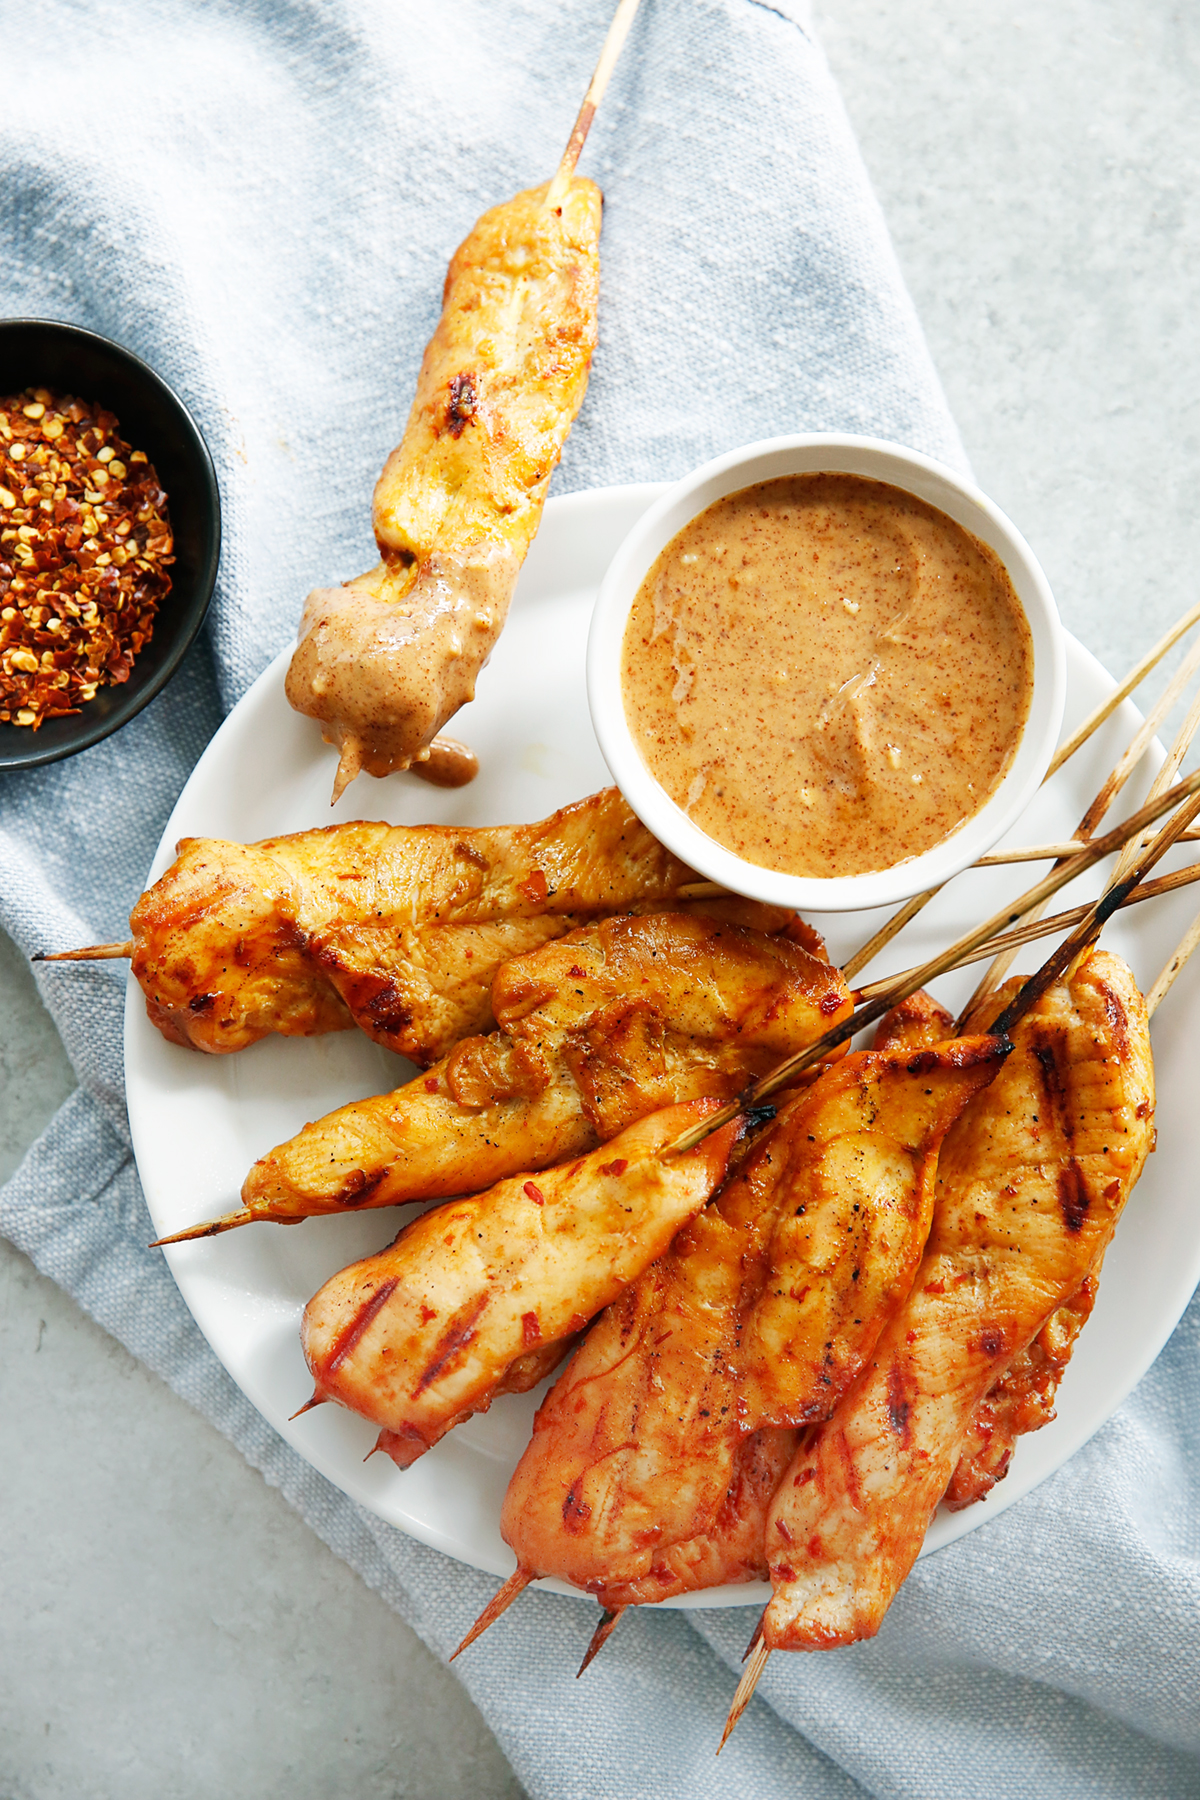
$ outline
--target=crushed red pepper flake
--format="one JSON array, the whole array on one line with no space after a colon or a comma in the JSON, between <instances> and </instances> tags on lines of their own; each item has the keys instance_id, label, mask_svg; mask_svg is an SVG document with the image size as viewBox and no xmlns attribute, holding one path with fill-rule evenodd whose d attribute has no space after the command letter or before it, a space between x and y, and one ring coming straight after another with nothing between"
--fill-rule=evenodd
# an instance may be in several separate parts
<instances>
[{"instance_id":1,"label":"crushed red pepper flake","mask_svg":"<svg viewBox=\"0 0 1200 1800\"><path fill-rule=\"evenodd\" d=\"M157 607L170 591L174 547L166 497L152 464L120 436L117 417L101 406L30 387L20 394L0 398L0 720L36 729L45 719L77 712L103 686L128 680L135 657L151 639Z\"/></svg>"}]
</instances>

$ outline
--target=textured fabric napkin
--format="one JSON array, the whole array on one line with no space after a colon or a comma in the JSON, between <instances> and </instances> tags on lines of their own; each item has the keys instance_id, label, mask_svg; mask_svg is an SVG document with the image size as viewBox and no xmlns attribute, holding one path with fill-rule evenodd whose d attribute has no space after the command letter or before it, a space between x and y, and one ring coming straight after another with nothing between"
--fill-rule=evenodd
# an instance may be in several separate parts
<instances>
[{"instance_id":1,"label":"textured fabric napkin","mask_svg":"<svg viewBox=\"0 0 1200 1800\"><path fill-rule=\"evenodd\" d=\"M4 777L0 795L0 920L26 950L119 937L177 792L222 716L293 631L305 591L368 566L370 485L400 430L450 253L482 210L552 172L607 24L608 0L443 1L224 0L44 0L38 8L3 0L5 185L0 204L0 297L4 313L70 318L117 338L145 356L186 399L209 441L222 481L226 548L208 638L164 696L110 742L49 769ZM1200 1792L1200 1629L1200 1313L1195 1305L1150 1376L1093 1443L1017 1508L917 1567L875 1642L831 1657L777 1657L721 1762L712 1753L753 1615L724 1611L633 1615L580 1686L573 1679L585 1630L578 1602L538 1595L456 1665L532 1796L948 1796L1178 1796ZM961 463L961 450L802 0L646 0L582 163L606 190L602 331L590 389L555 491L676 475L717 450L783 430L827 428L876 432ZM304 1465L254 1412L207 1349L156 1253L129 1149L121 1066L122 965L39 974L81 1084L0 1198L1 1228L110 1331L220 1427L344 1557L444 1656L497 1584L388 1529Z\"/></svg>"}]
</instances>

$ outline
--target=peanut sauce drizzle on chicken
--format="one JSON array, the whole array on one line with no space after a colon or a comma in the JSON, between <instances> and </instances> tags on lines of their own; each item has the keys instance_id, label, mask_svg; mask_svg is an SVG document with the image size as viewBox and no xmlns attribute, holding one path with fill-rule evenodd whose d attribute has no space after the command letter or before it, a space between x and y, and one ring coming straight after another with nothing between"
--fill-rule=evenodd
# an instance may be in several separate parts
<instances>
[{"instance_id":1,"label":"peanut sauce drizzle on chicken","mask_svg":"<svg viewBox=\"0 0 1200 1800\"><path fill-rule=\"evenodd\" d=\"M801 1446L774 1500L766 1534L774 1594L762 1619L763 1650L829 1648L873 1635L916 1557L931 1519L965 1447L972 1452L972 1422L990 1389L1096 1270L1153 1141L1154 1086L1144 1003L1126 966L1115 956L1097 951L1069 981L1052 987L1013 1031L1016 1050L991 1088L973 1103L942 1145L935 1222L909 1301L885 1332L863 1377L826 1425Z\"/></svg>"},{"instance_id":2,"label":"peanut sauce drizzle on chicken","mask_svg":"<svg viewBox=\"0 0 1200 1800\"><path fill-rule=\"evenodd\" d=\"M460 1038L492 1029L491 982L498 967L595 917L642 905L665 906L694 875L649 833L613 787L530 825L472 828L351 823L274 838L248 846L212 839L184 839L173 866L139 899L131 915L133 973L144 990L150 1019L169 1040L216 1054L237 1051L271 1033L305 1036L357 1026L375 1041L424 1066L444 1056ZM777 909L775 929L789 916Z\"/></svg>"},{"instance_id":3,"label":"peanut sauce drizzle on chicken","mask_svg":"<svg viewBox=\"0 0 1200 1800\"><path fill-rule=\"evenodd\" d=\"M294 1220L314 1214L475 1191L521 1169L536 1170L591 1149L648 1112L703 1095L729 1100L784 1056L812 1042L852 1009L848 988L827 960L787 938L705 918L665 913L600 921L501 967L491 985L496 1032L467 1038L426 1074L394 1092L355 1102L310 1125L255 1164L241 1190L245 1213L229 1218Z\"/></svg>"},{"instance_id":4,"label":"peanut sauce drizzle on chicken","mask_svg":"<svg viewBox=\"0 0 1200 1800\"><path fill-rule=\"evenodd\" d=\"M700 1100L653 1113L587 1156L555 1169L503 1181L476 1199L448 1203L411 1222L389 1248L348 1267L325 1284L305 1309L301 1340L315 1384L314 1400L334 1400L382 1427L377 1446L406 1468L456 1423L487 1408L498 1393L524 1391L551 1369L583 1326L666 1249L679 1226L701 1208L722 1179L741 1124L715 1129L695 1150L665 1159L657 1153L690 1126L720 1109L716 1100Z\"/></svg>"},{"instance_id":5,"label":"peanut sauce drizzle on chicken","mask_svg":"<svg viewBox=\"0 0 1200 1800\"><path fill-rule=\"evenodd\" d=\"M285 687L290 705L320 722L324 737L341 751L333 799L362 769L376 776L422 764L442 727L468 699L506 619L517 576L541 517L549 482L584 395L596 340L602 196L593 182L577 177L551 195L550 183L522 193L482 216L452 258L446 278L441 319L427 347L403 441L387 460L374 493L373 526L381 560L373 569L340 587L314 590L306 603ZM434 763L438 780L451 785L474 774L474 759L457 762L451 750Z\"/></svg>"},{"instance_id":6,"label":"peanut sauce drizzle on chicken","mask_svg":"<svg viewBox=\"0 0 1200 1800\"><path fill-rule=\"evenodd\" d=\"M935 1051L877 1050L850 1055L789 1104L711 1206L680 1233L668 1254L621 1296L595 1325L538 1413L533 1438L509 1486L500 1526L526 1575L553 1573L593 1592L608 1609L641 1603L762 1569L762 1514L800 1427L827 1416L858 1372L888 1318L903 1301L922 1253L932 1207L938 1142L971 1097L991 1080L1007 1052L1006 1041L989 1036L955 1041Z\"/></svg>"}]
</instances>

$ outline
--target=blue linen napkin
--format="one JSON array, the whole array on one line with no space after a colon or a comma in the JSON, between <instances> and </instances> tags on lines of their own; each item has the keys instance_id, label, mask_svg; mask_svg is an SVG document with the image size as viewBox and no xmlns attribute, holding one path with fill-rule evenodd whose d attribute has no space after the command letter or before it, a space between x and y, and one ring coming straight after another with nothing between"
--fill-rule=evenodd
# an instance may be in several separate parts
<instances>
[{"instance_id":1,"label":"blue linen napkin","mask_svg":"<svg viewBox=\"0 0 1200 1800\"><path fill-rule=\"evenodd\" d=\"M145 356L183 396L204 430L220 474L226 526L222 573L207 635L169 690L118 736L67 763L4 778L0 795L0 921L26 950L119 937L176 795L220 718L290 635L309 587L347 577L372 560L367 496L403 422L449 254L481 211L552 172L608 22L609 0L445 0L440 7L355 0L228 4L0 0L7 94L0 126L8 177L0 204L0 303L4 313L69 318L117 338ZM1178 1796L1200 1792L1200 1445L1193 1397L1200 1389L1200 1308L1194 1303L1163 1357L1108 1426L1053 1479L1004 1516L917 1566L875 1642L827 1657L776 1657L720 1764L711 1755L753 1616L741 1611L631 1614L581 1686L572 1679L591 1620L573 1600L533 1597L456 1666L531 1796L915 1796ZM675 476L717 450L783 430L850 429L892 437L961 465L964 458L803 0L646 0L581 165L606 189L601 347L555 491ZM256 1414L209 1351L156 1253L129 1148L121 1065L122 964L38 974L81 1084L0 1196L0 1229L221 1430L443 1657L497 1585L388 1528L313 1472Z\"/></svg>"}]
</instances>

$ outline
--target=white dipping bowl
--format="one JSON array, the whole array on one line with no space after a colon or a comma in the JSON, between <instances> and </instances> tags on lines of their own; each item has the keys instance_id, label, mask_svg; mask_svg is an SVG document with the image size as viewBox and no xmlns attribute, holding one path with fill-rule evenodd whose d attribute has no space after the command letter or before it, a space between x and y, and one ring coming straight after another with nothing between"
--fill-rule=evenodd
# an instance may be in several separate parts
<instances>
[{"instance_id":1,"label":"white dipping bowl","mask_svg":"<svg viewBox=\"0 0 1200 1800\"><path fill-rule=\"evenodd\" d=\"M867 437L807 434L758 442L711 460L666 492L642 517L620 546L603 580L594 611L587 649L587 687L593 726L612 776L637 816L677 856L708 879L747 897L812 912L859 910L893 904L946 881L994 847L1018 819L1043 780L1058 739L1065 696L1065 660L1060 621L1048 583L1028 545L1006 516L971 482L944 465L900 446ZM945 513L995 552L1006 568L1029 625L1033 647L1033 691L1027 721L1010 767L990 800L942 842L921 855L875 872L826 878L792 875L746 861L698 828L658 783L639 753L626 720L621 681L622 647L630 609L642 582L661 552L685 525L719 499L756 484L781 477L814 472L846 473L893 485Z\"/></svg>"}]
</instances>

